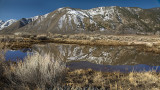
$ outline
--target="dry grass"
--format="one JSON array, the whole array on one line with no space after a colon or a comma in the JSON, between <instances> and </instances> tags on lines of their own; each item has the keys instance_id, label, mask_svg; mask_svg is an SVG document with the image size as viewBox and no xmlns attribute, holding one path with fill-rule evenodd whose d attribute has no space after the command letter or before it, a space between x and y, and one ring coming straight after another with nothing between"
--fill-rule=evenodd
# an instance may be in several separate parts
<instances>
[{"instance_id":1,"label":"dry grass","mask_svg":"<svg viewBox=\"0 0 160 90\"><path fill-rule=\"evenodd\" d=\"M128 78L131 84L135 86L136 87L144 87L144 88L152 90L153 88L156 89L154 88L160 89L160 74L155 73L157 72L153 72L149 71L151 72L139 72L141 73L131 72L128 77Z\"/></svg>"},{"instance_id":2,"label":"dry grass","mask_svg":"<svg viewBox=\"0 0 160 90\"><path fill-rule=\"evenodd\" d=\"M105 77L104 79L102 72L98 72L96 73L95 73L93 78L94 86L98 86L97 87L99 86L104 87L106 83L105 81Z\"/></svg>"},{"instance_id":3,"label":"dry grass","mask_svg":"<svg viewBox=\"0 0 160 90\"><path fill-rule=\"evenodd\" d=\"M4 47L4 44L0 42L0 63L4 62L5 60L5 54L8 50L8 49Z\"/></svg>"},{"instance_id":4,"label":"dry grass","mask_svg":"<svg viewBox=\"0 0 160 90\"><path fill-rule=\"evenodd\" d=\"M94 89L117 90L159 90L160 88L160 74L153 71L147 72L135 72L127 73L111 72L112 73L106 72L99 72L91 70L92 69L85 70L79 69L81 70L69 71L66 77L66 81L67 85L72 86L70 87L74 86L92 88L94 87Z\"/></svg>"},{"instance_id":5,"label":"dry grass","mask_svg":"<svg viewBox=\"0 0 160 90\"><path fill-rule=\"evenodd\" d=\"M7 51L3 50L0 49L0 62L6 61L5 60L5 52Z\"/></svg>"},{"instance_id":6,"label":"dry grass","mask_svg":"<svg viewBox=\"0 0 160 90\"><path fill-rule=\"evenodd\" d=\"M60 59L56 58L56 59L50 54L42 54L36 53L33 55L29 55L23 62L21 61L17 62L17 64L11 64L10 66L6 67L5 68L4 76L10 81L10 87L17 87L21 86L25 87L27 86L32 87L46 88L52 88L57 85L62 83L63 79L64 76L66 71L65 70L65 63Z\"/></svg>"}]
</instances>

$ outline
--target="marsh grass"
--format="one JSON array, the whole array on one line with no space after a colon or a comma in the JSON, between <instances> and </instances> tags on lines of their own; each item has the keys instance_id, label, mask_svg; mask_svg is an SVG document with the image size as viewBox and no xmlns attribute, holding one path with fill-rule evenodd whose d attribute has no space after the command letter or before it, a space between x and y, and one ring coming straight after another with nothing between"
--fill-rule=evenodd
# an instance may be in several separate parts
<instances>
[{"instance_id":1,"label":"marsh grass","mask_svg":"<svg viewBox=\"0 0 160 90\"><path fill-rule=\"evenodd\" d=\"M6 53L8 49L6 48L4 48L4 44L0 42L0 62L6 61L5 60L5 53Z\"/></svg>"},{"instance_id":2,"label":"marsh grass","mask_svg":"<svg viewBox=\"0 0 160 90\"><path fill-rule=\"evenodd\" d=\"M135 87L139 87L140 88L141 87L150 89L154 89L155 88L160 89L160 74L155 72L156 71L151 71L147 72L141 72L137 73L135 72L131 72L128 77L129 80L131 84L135 86Z\"/></svg>"},{"instance_id":3,"label":"marsh grass","mask_svg":"<svg viewBox=\"0 0 160 90\"><path fill-rule=\"evenodd\" d=\"M1 50L0 48L0 62L6 61L5 60L5 52L8 50Z\"/></svg>"},{"instance_id":4,"label":"marsh grass","mask_svg":"<svg viewBox=\"0 0 160 90\"><path fill-rule=\"evenodd\" d=\"M128 73L112 72L102 72L94 71L90 69L86 70L78 69L80 70L69 71L66 77L67 80L66 81L67 85L72 86L85 87L94 89L109 90L159 90L160 88L160 74L154 71L144 72L132 72Z\"/></svg>"}]
</instances>

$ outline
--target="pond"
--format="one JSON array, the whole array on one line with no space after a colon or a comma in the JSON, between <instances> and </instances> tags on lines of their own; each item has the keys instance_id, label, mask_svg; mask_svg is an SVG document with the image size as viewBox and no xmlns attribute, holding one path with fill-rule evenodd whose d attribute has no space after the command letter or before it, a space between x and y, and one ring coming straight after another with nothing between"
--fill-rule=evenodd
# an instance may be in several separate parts
<instances>
[{"instance_id":1,"label":"pond","mask_svg":"<svg viewBox=\"0 0 160 90\"><path fill-rule=\"evenodd\" d=\"M67 63L67 67L69 67L71 69L86 69L90 68L94 70L101 71L105 71L109 72L116 71L125 72L138 71L145 71L156 70L158 73L160 70L160 55L152 52L145 52L138 49L140 48L133 46L90 46L84 45L66 44L62 44L48 43L50 44L38 45L34 45L32 48L28 49L27 48L18 50L10 50L6 52L5 56L6 60L10 60L15 61L18 59L24 60L23 59L29 54L35 52L43 53L47 53L49 52L55 55L55 56L59 56L63 57L66 61Z\"/></svg>"}]
</instances>

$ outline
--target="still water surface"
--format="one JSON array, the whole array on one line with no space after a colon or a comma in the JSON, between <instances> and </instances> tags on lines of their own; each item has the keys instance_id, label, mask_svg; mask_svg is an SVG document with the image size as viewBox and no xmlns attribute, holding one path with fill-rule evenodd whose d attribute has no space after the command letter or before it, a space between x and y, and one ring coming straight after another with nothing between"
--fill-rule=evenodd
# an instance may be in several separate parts
<instances>
[{"instance_id":1,"label":"still water surface","mask_svg":"<svg viewBox=\"0 0 160 90\"><path fill-rule=\"evenodd\" d=\"M158 72L160 72L160 55L155 53L139 51L137 47L129 46L88 46L64 44L59 44L49 43L51 44L39 45L34 45L33 48L29 49L26 48L18 50L10 50L6 52L5 56L6 60L16 61L17 60L23 60L27 55L32 53L36 51L36 52L47 53L49 52L54 54L55 55L59 55L63 56L63 58L67 60L67 67L69 67L71 69L86 69L90 68L94 70L106 72L111 72L115 71L126 72L137 71L137 72L154 70Z\"/></svg>"}]
</instances>

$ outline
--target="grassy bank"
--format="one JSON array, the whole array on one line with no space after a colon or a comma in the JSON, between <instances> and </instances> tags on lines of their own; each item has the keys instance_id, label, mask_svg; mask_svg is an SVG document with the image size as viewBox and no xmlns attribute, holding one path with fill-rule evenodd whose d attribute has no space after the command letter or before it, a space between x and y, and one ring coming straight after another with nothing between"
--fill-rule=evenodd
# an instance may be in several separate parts
<instances>
[{"instance_id":1,"label":"grassy bank","mask_svg":"<svg viewBox=\"0 0 160 90\"><path fill-rule=\"evenodd\" d=\"M32 47L33 44L38 44L53 43L57 43L72 44L87 45L91 45L114 46L138 46L140 50L147 51L151 52L160 53L160 37L158 36L147 36L129 35L125 35L121 36L115 35L97 35L99 34L91 35L79 34L71 35L67 35L55 34L53 35L24 35L18 36L12 35L4 36L0 36L0 39L1 43L4 47L8 47L13 49L16 48Z\"/></svg>"},{"instance_id":2,"label":"grassy bank","mask_svg":"<svg viewBox=\"0 0 160 90\"><path fill-rule=\"evenodd\" d=\"M3 57L4 53L3 50L0 55L0 89L3 90L33 90L55 90L64 89L64 90L68 89L75 90L79 89L82 90L82 89L87 90L99 89L104 90L134 90L156 90L160 89L160 73L157 73L153 71L149 72L133 72L129 73L111 72L101 72L95 71L91 69L84 70L82 69L75 70L71 70L67 68L66 67L65 61L63 57L59 55L60 56L55 56L49 53L45 54L36 53L32 55L27 56L24 60L22 63L22 61L14 62L5 61L4 56Z\"/></svg>"}]
</instances>

